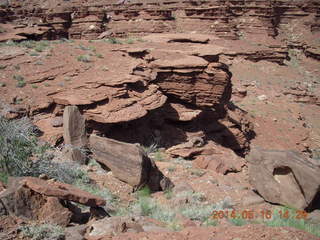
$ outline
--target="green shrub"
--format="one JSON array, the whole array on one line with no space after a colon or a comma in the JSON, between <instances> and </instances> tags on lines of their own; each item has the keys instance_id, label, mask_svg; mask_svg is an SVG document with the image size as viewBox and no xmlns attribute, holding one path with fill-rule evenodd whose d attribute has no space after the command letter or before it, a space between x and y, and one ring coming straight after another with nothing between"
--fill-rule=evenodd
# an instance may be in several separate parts
<instances>
[{"instance_id":1,"label":"green shrub","mask_svg":"<svg viewBox=\"0 0 320 240\"><path fill-rule=\"evenodd\" d=\"M25 86L26 86L26 82L23 80L19 80L16 85L16 87L21 88Z\"/></svg>"},{"instance_id":2,"label":"green shrub","mask_svg":"<svg viewBox=\"0 0 320 240\"><path fill-rule=\"evenodd\" d=\"M63 240L64 238L64 230L61 226L50 224L45 224L37 225L33 224L35 225L29 225L20 227L23 236L26 237L30 238L33 240Z\"/></svg>"},{"instance_id":3,"label":"green shrub","mask_svg":"<svg viewBox=\"0 0 320 240\"><path fill-rule=\"evenodd\" d=\"M4 183L7 183L8 181L8 177L9 177L7 173L3 172L0 172L0 181Z\"/></svg>"}]
</instances>

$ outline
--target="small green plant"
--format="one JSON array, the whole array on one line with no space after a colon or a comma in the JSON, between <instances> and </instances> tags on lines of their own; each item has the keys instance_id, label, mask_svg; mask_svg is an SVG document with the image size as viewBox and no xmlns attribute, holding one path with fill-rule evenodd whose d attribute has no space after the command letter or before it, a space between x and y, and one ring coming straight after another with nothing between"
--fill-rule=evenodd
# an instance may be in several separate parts
<instances>
[{"instance_id":1,"label":"small green plant","mask_svg":"<svg viewBox=\"0 0 320 240\"><path fill-rule=\"evenodd\" d=\"M39 53L35 52L32 52L28 54L31 56L39 56Z\"/></svg>"},{"instance_id":2,"label":"small green plant","mask_svg":"<svg viewBox=\"0 0 320 240\"><path fill-rule=\"evenodd\" d=\"M146 197L150 197L151 193L151 192L148 186L145 186L137 192L137 197L139 198Z\"/></svg>"},{"instance_id":3,"label":"small green plant","mask_svg":"<svg viewBox=\"0 0 320 240\"><path fill-rule=\"evenodd\" d=\"M35 89L39 88L38 87L37 85L33 84L30 86Z\"/></svg>"},{"instance_id":4,"label":"small green plant","mask_svg":"<svg viewBox=\"0 0 320 240\"><path fill-rule=\"evenodd\" d=\"M98 58L104 58L102 54L97 53L96 56Z\"/></svg>"},{"instance_id":5,"label":"small green plant","mask_svg":"<svg viewBox=\"0 0 320 240\"><path fill-rule=\"evenodd\" d=\"M8 176L8 174L4 172L0 172L0 181L4 183L7 183L8 181L9 174Z\"/></svg>"},{"instance_id":6,"label":"small green plant","mask_svg":"<svg viewBox=\"0 0 320 240\"><path fill-rule=\"evenodd\" d=\"M43 52L45 49L45 47L41 45L38 45L33 49L37 52Z\"/></svg>"},{"instance_id":7,"label":"small green plant","mask_svg":"<svg viewBox=\"0 0 320 240\"><path fill-rule=\"evenodd\" d=\"M5 87L7 85L4 83L0 82L0 87Z\"/></svg>"},{"instance_id":8,"label":"small green plant","mask_svg":"<svg viewBox=\"0 0 320 240\"><path fill-rule=\"evenodd\" d=\"M122 44L122 41L116 38L112 37L109 38L105 41L112 44Z\"/></svg>"},{"instance_id":9,"label":"small green plant","mask_svg":"<svg viewBox=\"0 0 320 240\"><path fill-rule=\"evenodd\" d=\"M204 170L200 169L193 168L191 169L190 170L190 174L193 175L200 177L204 175L206 172Z\"/></svg>"},{"instance_id":10,"label":"small green plant","mask_svg":"<svg viewBox=\"0 0 320 240\"><path fill-rule=\"evenodd\" d=\"M130 38L128 40L127 38L124 42L127 44L133 44L134 43L134 39Z\"/></svg>"},{"instance_id":11,"label":"small green plant","mask_svg":"<svg viewBox=\"0 0 320 240\"><path fill-rule=\"evenodd\" d=\"M91 60L90 61L90 56L88 55L81 55L77 57L77 60L81 62L89 63Z\"/></svg>"},{"instance_id":12,"label":"small green plant","mask_svg":"<svg viewBox=\"0 0 320 240\"><path fill-rule=\"evenodd\" d=\"M172 199L173 195L174 195L171 189L167 190L165 190L164 194L167 200Z\"/></svg>"},{"instance_id":13,"label":"small green plant","mask_svg":"<svg viewBox=\"0 0 320 240\"><path fill-rule=\"evenodd\" d=\"M172 166L168 167L168 169L169 172L173 172L177 169L176 168L175 166Z\"/></svg>"},{"instance_id":14,"label":"small green plant","mask_svg":"<svg viewBox=\"0 0 320 240\"><path fill-rule=\"evenodd\" d=\"M203 222L203 225L206 226L217 226L218 225L218 221L214 219L210 218L209 218Z\"/></svg>"},{"instance_id":15,"label":"small green plant","mask_svg":"<svg viewBox=\"0 0 320 240\"><path fill-rule=\"evenodd\" d=\"M49 87L51 85L48 83L44 83L45 88L46 87Z\"/></svg>"},{"instance_id":16,"label":"small green plant","mask_svg":"<svg viewBox=\"0 0 320 240\"><path fill-rule=\"evenodd\" d=\"M23 81L24 79L25 78L21 75L13 75L13 79L17 81Z\"/></svg>"},{"instance_id":17,"label":"small green plant","mask_svg":"<svg viewBox=\"0 0 320 240\"><path fill-rule=\"evenodd\" d=\"M248 224L248 222L244 219L240 217L238 218L230 218L229 221L230 222L234 225L237 226L242 226Z\"/></svg>"},{"instance_id":18,"label":"small green plant","mask_svg":"<svg viewBox=\"0 0 320 240\"><path fill-rule=\"evenodd\" d=\"M16 83L16 87L21 88L22 88L26 86L26 82L23 80L18 80L17 85Z\"/></svg>"},{"instance_id":19,"label":"small green plant","mask_svg":"<svg viewBox=\"0 0 320 240\"><path fill-rule=\"evenodd\" d=\"M45 224L37 225L33 224L35 225L29 225L20 227L21 232L24 237L27 237L32 239L33 240L63 240L64 238L64 230L61 226L50 224Z\"/></svg>"},{"instance_id":20,"label":"small green plant","mask_svg":"<svg viewBox=\"0 0 320 240\"><path fill-rule=\"evenodd\" d=\"M6 69L7 66L5 65L0 65L0 70L2 70Z\"/></svg>"}]
</instances>

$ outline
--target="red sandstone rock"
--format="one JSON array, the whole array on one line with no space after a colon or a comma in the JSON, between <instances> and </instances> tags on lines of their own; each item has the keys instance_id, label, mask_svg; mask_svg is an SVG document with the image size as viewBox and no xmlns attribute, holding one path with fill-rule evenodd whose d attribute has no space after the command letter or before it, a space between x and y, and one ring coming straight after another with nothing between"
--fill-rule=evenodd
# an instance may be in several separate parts
<instances>
[{"instance_id":1,"label":"red sandstone rock","mask_svg":"<svg viewBox=\"0 0 320 240\"><path fill-rule=\"evenodd\" d=\"M31 177L26 177L20 181L28 188L38 193L45 195L45 196L56 197L60 199L76 202L82 204L93 207L102 206L106 204L105 200L99 197L84 191L78 188L68 184L58 182L46 181L37 178Z\"/></svg>"},{"instance_id":2,"label":"red sandstone rock","mask_svg":"<svg viewBox=\"0 0 320 240\"><path fill-rule=\"evenodd\" d=\"M89 140L90 142L90 146L94 154L95 159L111 170L114 176L130 185L136 189L144 185L148 185L152 191L164 190L171 187L171 182L161 173L152 160L148 158L141 147L134 144L130 144L106 138L91 135Z\"/></svg>"},{"instance_id":3,"label":"red sandstone rock","mask_svg":"<svg viewBox=\"0 0 320 240\"><path fill-rule=\"evenodd\" d=\"M317 195L319 191L320 181L319 171L320 167L314 164L303 156L291 151L278 151L266 150L255 148L250 153L248 157L250 182L264 199L270 202L294 207L298 209L303 209L309 206Z\"/></svg>"}]
</instances>

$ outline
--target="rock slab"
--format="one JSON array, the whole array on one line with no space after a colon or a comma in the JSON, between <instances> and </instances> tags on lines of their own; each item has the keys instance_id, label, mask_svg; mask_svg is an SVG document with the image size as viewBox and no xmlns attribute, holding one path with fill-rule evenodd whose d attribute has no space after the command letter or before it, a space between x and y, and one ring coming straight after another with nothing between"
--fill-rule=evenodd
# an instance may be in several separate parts
<instances>
[{"instance_id":1,"label":"rock slab","mask_svg":"<svg viewBox=\"0 0 320 240\"><path fill-rule=\"evenodd\" d=\"M63 135L65 144L66 144L78 147L84 147L87 143L86 133L85 128L85 120L83 116L81 114L77 106L66 106L64 110L63 117L63 123L64 133Z\"/></svg>"},{"instance_id":2,"label":"rock slab","mask_svg":"<svg viewBox=\"0 0 320 240\"><path fill-rule=\"evenodd\" d=\"M77 106L66 106L64 110L63 117L63 135L65 144L67 145L66 150L66 155L70 160L78 162L82 164L86 162L86 155L80 150L87 145L87 141L85 123L85 118L81 114Z\"/></svg>"},{"instance_id":3,"label":"rock slab","mask_svg":"<svg viewBox=\"0 0 320 240\"><path fill-rule=\"evenodd\" d=\"M131 144L118 141L111 139L100 137L92 134L89 139L90 147L93 152L95 159L100 163L111 170L114 176L120 180L127 183L136 189L144 185L148 185L152 191L163 190L171 186L170 180L163 175L153 162L145 153L141 147L137 144Z\"/></svg>"},{"instance_id":4,"label":"rock slab","mask_svg":"<svg viewBox=\"0 0 320 240\"><path fill-rule=\"evenodd\" d=\"M319 174L320 168L304 157L296 152L289 151L265 150L258 148L254 148L248 156L249 177L252 185L266 201L292 207L299 209L304 209L310 206L320 190L320 176Z\"/></svg>"}]
</instances>

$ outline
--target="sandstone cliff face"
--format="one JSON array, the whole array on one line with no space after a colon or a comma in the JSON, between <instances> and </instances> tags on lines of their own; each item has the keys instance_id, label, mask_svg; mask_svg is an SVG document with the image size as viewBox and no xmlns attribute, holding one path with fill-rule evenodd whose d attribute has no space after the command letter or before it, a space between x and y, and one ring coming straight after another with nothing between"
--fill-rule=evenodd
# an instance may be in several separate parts
<instances>
[{"instance_id":1,"label":"sandstone cliff face","mask_svg":"<svg viewBox=\"0 0 320 240\"><path fill-rule=\"evenodd\" d=\"M247 34L257 34L275 36L279 34L279 29L287 26L293 19L300 20L309 18L305 23L308 30L312 32L320 31L319 1L314 0L304 1L270 0L239 0L235 1L225 0L187 1L178 0L170 1L133 1L129 3L121 3L114 1L55 1L51 3L34 1L23 2L13 0L7 5L3 5L0 11L0 22L14 22L19 25L38 26L50 27L44 36L48 38L67 37L77 39L94 39L101 33L107 30L109 34L117 36L140 34L172 32L193 32L211 34L227 39L238 39Z\"/></svg>"}]
</instances>

